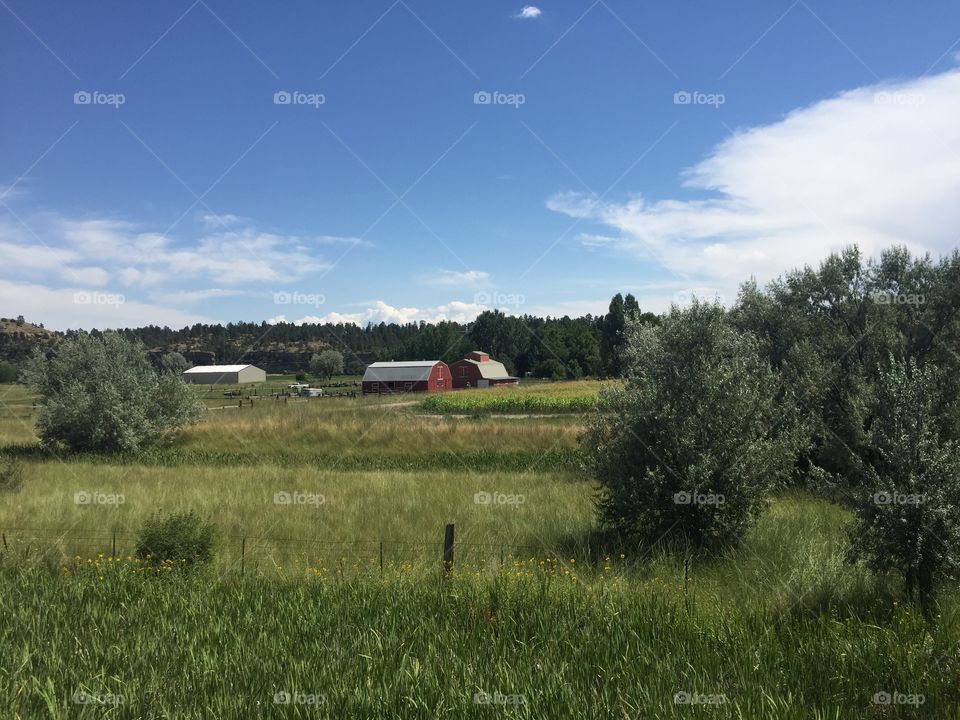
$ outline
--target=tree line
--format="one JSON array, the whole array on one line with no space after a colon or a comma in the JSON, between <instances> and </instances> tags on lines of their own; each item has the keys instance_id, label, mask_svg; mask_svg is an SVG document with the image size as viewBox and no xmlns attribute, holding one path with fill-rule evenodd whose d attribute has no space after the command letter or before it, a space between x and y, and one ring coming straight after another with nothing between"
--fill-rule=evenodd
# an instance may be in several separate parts
<instances>
[{"instance_id":1,"label":"tree line","mask_svg":"<svg viewBox=\"0 0 960 720\"><path fill-rule=\"evenodd\" d=\"M319 344L344 354L346 372L358 373L368 361L438 359L449 363L461 358L470 350L481 349L502 362L512 374L557 379L574 379L587 376L615 377L622 374L626 324L630 319L652 324L658 322L657 315L642 312L635 296L618 294L612 298L606 315L580 317L542 318L530 315L512 316L497 310L483 312L470 324L448 321L399 324L308 324L236 322L223 325L197 324L177 330L153 325L119 330L120 335L150 347L213 352L219 363L242 362L244 353L254 350L316 349Z\"/></svg>"}]
</instances>

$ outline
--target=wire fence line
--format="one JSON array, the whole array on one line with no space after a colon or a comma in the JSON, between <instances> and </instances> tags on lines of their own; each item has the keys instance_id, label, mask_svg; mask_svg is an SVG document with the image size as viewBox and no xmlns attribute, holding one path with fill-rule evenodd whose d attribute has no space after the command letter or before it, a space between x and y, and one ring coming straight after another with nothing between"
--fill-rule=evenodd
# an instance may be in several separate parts
<instances>
[{"instance_id":1,"label":"wire fence line","mask_svg":"<svg viewBox=\"0 0 960 720\"><path fill-rule=\"evenodd\" d=\"M419 540L380 538L358 539L329 539L294 536L221 533L217 537L223 554L242 559L270 558L279 550L299 548L306 553L328 558L336 556L383 564L387 555L390 560L423 560L425 556L443 558L450 549L447 538L434 540ZM71 528L8 526L0 529L0 553L11 553L22 550L39 552L45 555L60 551L65 557L82 555L81 550L94 555L102 553L111 557L134 555L138 533L131 530L112 529L99 533L84 530L76 532ZM491 562L499 560L502 565L507 559L520 556L561 557L555 547L527 543L454 541L452 547L459 555Z\"/></svg>"}]
</instances>

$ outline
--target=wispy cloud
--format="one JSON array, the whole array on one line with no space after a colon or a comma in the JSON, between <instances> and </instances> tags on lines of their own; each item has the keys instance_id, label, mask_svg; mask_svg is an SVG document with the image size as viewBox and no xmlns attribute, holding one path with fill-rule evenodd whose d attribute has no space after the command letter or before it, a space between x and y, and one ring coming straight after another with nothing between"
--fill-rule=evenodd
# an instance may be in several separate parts
<instances>
[{"instance_id":1,"label":"wispy cloud","mask_svg":"<svg viewBox=\"0 0 960 720\"><path fill-rule=\"evenodd\" d=\"M477 270L459 271L455 271L443 269L439 269L429 275L421 276L421 281L427 284L437 286L454 286L473 285L477 283L489 280L489 273Z\"/></svg>"}]
</instances>

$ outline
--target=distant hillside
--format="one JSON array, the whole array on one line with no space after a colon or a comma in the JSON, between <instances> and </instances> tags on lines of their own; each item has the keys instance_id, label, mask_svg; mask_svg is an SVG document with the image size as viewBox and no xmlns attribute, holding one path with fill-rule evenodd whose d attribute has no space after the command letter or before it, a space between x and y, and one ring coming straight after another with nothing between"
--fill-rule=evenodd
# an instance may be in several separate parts
<instances>
[{"instance_id":1,"label":"distant hillside","mask_svg":"<svg viewBox=\"0 0 960 720\"><path fill-rule=\"evenodd\" d=\"M46 329L42 326L27 322L21 318L0 318L0 360L6 360L15 364L19 364L26 360L32 353L35 347L52 347L58 342L60 334Z\"/></svg>"}]
</instances>

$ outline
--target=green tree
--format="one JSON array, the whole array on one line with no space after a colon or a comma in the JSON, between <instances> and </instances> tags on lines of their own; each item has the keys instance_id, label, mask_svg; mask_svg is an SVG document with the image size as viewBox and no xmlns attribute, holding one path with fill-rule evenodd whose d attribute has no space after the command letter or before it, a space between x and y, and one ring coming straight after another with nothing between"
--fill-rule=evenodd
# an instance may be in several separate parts
<instances>
[{"instance_id":1,"label":"green tree","mask_svg":"<svg viewBox=\"0 0 960 720\"><path fill-rule=\"evenodd\" d=\"M344 358L342 353L332 349L327 349L318 354L314 354L311 359L309 365L310 373L318 378L327 379L335 375L339 375L343 374L344 368Z\"/></svg>"},{"instance_id":2,"label":"green tree","mask_svg":"<svg viewBox=\"0 0 960 720\"><path fill-rule=\"evenodd\" d=\"M135 451L164 439L176 428L198 420L204 412L204 406L179 376L155 371L144 348L140 343L127 340L117 333L107 332L97 336L78 332L65 339L49 357L37 350L24 373L30 388L39 396L38 431L43 443L66 448L73 451L106 452Z\"/></svg>"},{"instance_id":3,"label":"green tree","mask_svg":"<svg viewBox=\"0 0 960 720\"><path fill-rule=\"evenodd\" d=\"M191 367L191 365L181 353L177 352L169 352L162 355L160 359L159 364L161 370L172 374L179 375Z\"/></svg>"},{"instance_id":4,"label":"green tree","mask_svg":"<svg viewBox=\"0 0 960 720\"><path fill-rule=\"evenodd\" d=\"M672 308L659 327L636 321L629 326L626 358L628 377L625 387L605 392L602 412L597 415L584 437L590 473L602 488L599 506L601 520L605 527L644 543L654 543L663 538L677 538L698 547L717 546L738 541L762 506L767 490L790 473L799 436L785 420L775 400L778 377L759 355L755 337L736 330L728 323L722 306L694 302L688 309Z\"/></svg>"},{"instance_id":5,"label":"green tree","mask_svg":"<svg viewBox=\"0 0 960 720\"><path fill-rule=\"evenodd\" d=\"M916 590L925 616L932 616L937 589L957 568L960 549L960 457L957 444L940 438L933 409L941 375L935 369L918 366L914 361L898 362L891 360L890 369L881 373L876 400L876 416L863 457L867 491L857 506L858 521L851 531L851 560L863 559L876 572L899 571L903 576L911 598Z\"/></svg>"},{"instance_id":6,"label":"green tree","mask_svg":"<svg viewBox=\"0 0 960 720\"><path fill-rule=\"evenodd\" d=\"M607 313L603 320L601 331L600 354L603 372L612 376L619 376L623 373L622 350L625 336L626 316L623 296L618 292L612 299Z\"/></svg>"}]
</instances>

